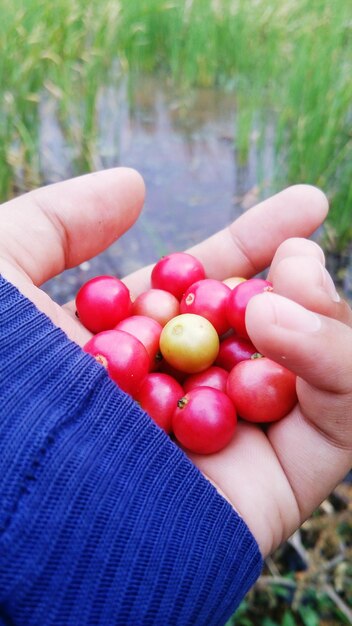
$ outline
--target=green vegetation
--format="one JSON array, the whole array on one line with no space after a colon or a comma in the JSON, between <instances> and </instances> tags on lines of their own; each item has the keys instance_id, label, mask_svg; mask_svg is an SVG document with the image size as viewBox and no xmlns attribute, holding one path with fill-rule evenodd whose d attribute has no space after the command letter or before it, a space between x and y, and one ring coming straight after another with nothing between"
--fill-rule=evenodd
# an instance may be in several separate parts
<instances>
[{"instance_id":1,"label":"green vegetation","mask_svg":"<svg viewBox=\"0 0 352 626\"><path fill-rule=\"evenodd\" d=\"M40 160L38 156L38 126L40 102L48 91L56 100L61 124L73 149L77 173L93 166L93 148L97 132L97 102L101 86L114 78L117 58L121 67L132 74L136 72L166 72L179 85L217 86L235 92L239 122L235 146L245 162L255 119L257 133L264 129L269 119L275 126L276 176L272 186L304 181L320 186L329 194L333 209L330 216L329 240L333 247L342 248L352 240L352 196L351 121L352 83L350 76L352 57L352 8L349 2L322 0L170 0L91 0L57 0L54 4L43 0L1 0L0 47L0 81L2 92L0 104L0 195L3 200L23 187L28 188L40 182Z\"/></svg>"}]
</instances>

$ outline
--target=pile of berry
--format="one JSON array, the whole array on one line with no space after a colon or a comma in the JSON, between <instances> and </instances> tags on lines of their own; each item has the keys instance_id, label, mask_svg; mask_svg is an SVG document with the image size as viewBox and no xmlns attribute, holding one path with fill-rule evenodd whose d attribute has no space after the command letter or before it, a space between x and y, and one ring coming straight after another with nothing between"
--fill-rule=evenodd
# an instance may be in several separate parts
<instances>
[{"instance_id":1,"label":"pile of berry","mask_svg":"<svg viewBox=\"0 0 352 626\"><path fill-rule=\"evenodd\" d=\"M226 446L234 436L238 416L251 422L269 422L279 420L291 410L297 401L294 374L282 366L259 354L249 338L245 327L245 314L247 303L253 295L272 289L271 282L257 278L247 280L235 277L220 281L206 278L202 263L191 255L181 252L165 256L154 266L151 276L151 288L140 295L132 302L128 288L120 279L110 276L100 276L87 281L80 289L76 298L77 314L82 324L94 335L83 348L102 364L119 387L134 397L160 427L168 433L172 433L183 446L194 453L207 454L217 452Z\"/></svg>"}]
</instances>

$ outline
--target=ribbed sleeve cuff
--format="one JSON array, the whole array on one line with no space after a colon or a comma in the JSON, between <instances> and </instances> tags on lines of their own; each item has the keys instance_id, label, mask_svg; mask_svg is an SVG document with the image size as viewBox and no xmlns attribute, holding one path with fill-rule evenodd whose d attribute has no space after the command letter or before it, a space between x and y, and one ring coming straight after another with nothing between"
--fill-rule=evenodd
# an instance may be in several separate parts
<instances>
[{"instance_id":1,"label":"ribbed sleeve cuff","mask_svg":"<svg viewBox=\"0 0 352 626\"><path fill-rule=\"evenodd\" d=\"M1 368L0 398L0 616L17 625L157 625L223 625L261 572L262 560L256 542L243 521L174 443L150 419L129 396L120 391L99 365L72 342L10 284L0 278L0 322Z\"/></svg>"}]
</instances>

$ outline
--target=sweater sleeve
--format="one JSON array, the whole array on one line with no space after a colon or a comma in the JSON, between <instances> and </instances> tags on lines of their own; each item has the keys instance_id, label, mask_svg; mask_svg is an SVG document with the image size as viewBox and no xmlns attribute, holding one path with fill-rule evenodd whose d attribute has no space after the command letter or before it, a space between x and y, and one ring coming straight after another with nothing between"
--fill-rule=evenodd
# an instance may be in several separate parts
<instances>
[{"instance_id":1,"label":"sweater sleeve","mask_svg":"<svg viewBox=\"0 0 352 626\"><path fill-rule=\"evenodd\" d=\"M0 412L0 623L16 625L59 626L116 625L173 626L223 625L260 574L262 559L255 540L243 521L175 444L152 421L127 394L123 393L108 377L104 369L72 342L9 283L0 278L0 343L1 347Z\"/></svg>"}]
</instances>

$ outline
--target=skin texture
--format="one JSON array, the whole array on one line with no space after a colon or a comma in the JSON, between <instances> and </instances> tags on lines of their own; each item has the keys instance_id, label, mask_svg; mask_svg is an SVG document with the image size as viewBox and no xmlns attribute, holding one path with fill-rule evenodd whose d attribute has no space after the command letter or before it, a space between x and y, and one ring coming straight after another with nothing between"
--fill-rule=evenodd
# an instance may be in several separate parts
<instances>
[{"instance_id":1,"label":"skin texture","mask_svg":"<svg viewBox=\"0 0 352 626\"><path fill-rule=\"evenodd\" d=\"M268 357L284 364L297 374L298 405L285 419L270 426L266 434L254 425L240 423L232 443L224 450L209 457L190 455L192 460L245 520L257 540L263 555L267 555L294 531L346 474L352 463L352 312L344 301L337 301L330 278L324 270L324 255L316 244L305 240L324 220L328 209L327 200L321 191L307 185L298 185L287 189L251 209L231 225L189 251L201 260L209 277L221 280L233 274L249 278L272 264L268 277L273 283L275 293L256 295L248 305L246 321L252 342ZM0 212L0 271L74 340L82 345L91 337L75 317L72 302L61 308L38 288L51 277L101 252L137 220L143 203L144 187L141 177L134 171L121 168L88 175L41 189L4 204ZM135 295L149 287L150 268L145 268L126 278L125 282Z\"/></svg>"}]
</instances>

